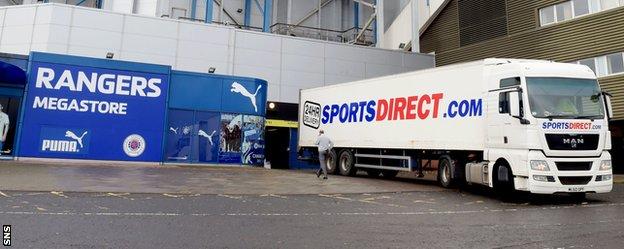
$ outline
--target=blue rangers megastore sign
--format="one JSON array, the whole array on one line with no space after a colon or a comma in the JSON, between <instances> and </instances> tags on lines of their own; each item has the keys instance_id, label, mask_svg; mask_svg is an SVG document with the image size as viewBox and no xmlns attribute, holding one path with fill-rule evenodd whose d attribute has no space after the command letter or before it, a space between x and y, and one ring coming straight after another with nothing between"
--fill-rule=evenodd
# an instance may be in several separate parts
<instances>
[{"instance_id":1,"label":"blue rangers megastore sign","mask_svg":"<svg viewBox=\"0 0 624 249\"><path fill-rule=\"evenodd\" d=\"M162 146L168 84L169 67L125 62L46 54L39 61L34 53L31 57L18 156L25 157L40 157L112 160L159 161L162 157ZM86 63L67 63L64 59L68 57L70 62L80 59ZM58 62L53 57L59 57Z\"/></svg>"}]
</instances>

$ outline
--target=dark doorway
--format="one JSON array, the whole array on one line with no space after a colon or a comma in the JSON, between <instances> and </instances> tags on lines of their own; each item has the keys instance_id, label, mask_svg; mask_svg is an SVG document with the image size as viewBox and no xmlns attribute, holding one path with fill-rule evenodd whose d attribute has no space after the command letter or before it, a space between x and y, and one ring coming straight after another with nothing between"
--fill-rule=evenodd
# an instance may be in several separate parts
<instances>
[{"instance_id":1,"label":"dark doorway","mask_svg":"<svg viewBox=\"0 0 624 249\"><path fill-rule=\"evenodd\" d=\"M266 160L271 163L271 168L276 169L288 169L289 167L288 161L289 157L288 146L289 148L290 131L289 133L290 128L280 127L266 127L266 143L265 152Z\"/></svg>"},{"instance_id":2,"label":"dark doorway","mask_svg":"<svg viewBox=\"0 0 624 249\"><path fill-rule=\"evenodd\" d=\"M15 136L16 126L17 121L19 112L19 107L21 103L21 98L8 96L0 96L0 106L1 104L0 112L5 113L0 115L3 116L6 114L5 118L0 118L0 136L2 136L2 131L4 127L4 123L8 121L8 131L6 136L6 140L2 141L2 148L0 148L0 155L6 156L7 155L13 155L14 148L13 148Z\"/></svg>"}]
</instances>

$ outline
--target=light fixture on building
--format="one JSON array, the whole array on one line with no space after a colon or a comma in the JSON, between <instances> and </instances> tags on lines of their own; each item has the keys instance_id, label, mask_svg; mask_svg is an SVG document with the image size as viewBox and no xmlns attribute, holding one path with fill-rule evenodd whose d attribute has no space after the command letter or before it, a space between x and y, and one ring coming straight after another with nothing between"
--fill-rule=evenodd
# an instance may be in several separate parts
<instances>
[{"instance_id":1,"label":"light fixture on building","mask_svg":"<svg viewBox=\"0 0 624 249\"><path fill-rule=\"evenodd\" d=\"M242 13L243 11L243 9L239 8L237 9L237 13Z\"/></svg>"},{"instance_id":2,"label":"light fixture on building","mask_svg":"<svg viewBox=\"0 0 624 249\"><path fill-rule=\"evenodd\" d=\"M109 59L113 59L114 55L114 53L112 52L107 52L106 54L106 58Z\"/></svg>"},{"instance_id":3,"label":"light fixture on building","mask_svg":"<svg viewBox=\"0 0 624 249\"><path fill-rule=\"evenodd\" d=\"M212 73L210 74L215 73L216 69L215 67L210 67L208 71L208 73Z\"/></svg>"},{"instance_id":4,"label":"light fixture on building","mask_svg":"<svg viewBox=\"0 0 624 249\"><path fill-rule=\"evenodd\" d=\"M271 108L271 110L275 109L276 105L274 102L270 102L268 106L270 110Z\"/></svg>"},{"instance_id":5,"label":"light fixture on building","mask_svg":"<svg viewBox=\"0 0 624 249\"><path fill-rule=\"evenodd\" d=\"M405 43L400 43L399 45L399 49L404 49L406 45Z\"/></svg>"}]
</instances>

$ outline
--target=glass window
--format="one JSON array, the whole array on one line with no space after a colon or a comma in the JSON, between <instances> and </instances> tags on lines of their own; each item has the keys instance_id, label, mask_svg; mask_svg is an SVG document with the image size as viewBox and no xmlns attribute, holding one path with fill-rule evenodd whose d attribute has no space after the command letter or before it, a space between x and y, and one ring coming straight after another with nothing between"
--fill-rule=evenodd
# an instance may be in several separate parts
<instances>
[{"instance_id":1,"label":"glass window","mask_svg":"<svg viewBox=\"0 0 624 249\"><path fill-rule=\"evenodd\" d=\"M589 13L589 5L588 0L573 0L574 10L574 14L575 16L579 16L584 15Z\"/></svg>"},{"instance_id":2,"label":"glass window","mask_svg":"<svg viewBox=\"0 0 624 249\"><path fill-rule=\"evenodd\" d=\"M600 2L601 8L602 10L606 10L614 8L619 6L619 0L601 0Z\"/></svg>"},{"instance_id":3,"label":"glass window","mask_svg":"<svg viewBox=\"0 0 624 249\"><path fill-rule=\"evenodd\" d=\"M607 61L606 56L602 56L595 58L596 60L596 70L595 72L598 77L606 76L608 74L607 65Z\"/></svg>"},{"instance_id":4,"label":"glass window","mask_svg":"<svg viewBox=\"0 0 624 249\"><path fill-rule=\"evenodd\" d=\"M520 77L513 77L515 78L511 78L501 79L500 82L500 88L508 87L513 86L520 85Z\"/></svg>"},{"instance_id":5,"label":"glass window","mask_svg":"<svg viewBox=\"0 0 624 249\"><path fill-rule=\"evenodd\" d=\"M556 78L554 77L527 77L527 85L530 109L533 116L537 118L572 118L576 119L597 118L602 118L604 113L603 110L603 104L598 83L595 79Z\"/></svg>"},{"instance_id":6,"label":"glass window","mask_svg":"<svg viewBox=\"0 0 624 249\"><path fill-rule=\"evenodd\" d=\"M503 114L504 113L509 113L509 92L501 92L503 93L499 93L499 113Z\"/></svg>"},{"instance_id":7,"label":"glass window","mask_svg":"<svg viewBox=\"0 0 624 249\"><path fill-rule=\"evenodd\" d=\"M540 9L540 23L541 25L545 25L556 22L555 21L554 10L554 6L549 6L551 7L548 7Z\"/></svg>"},{"instance_id":8,"label":"glass window","mask_svg":"<svg viewBox=\"0 0 624 249\"><path fill-rule=\"evenodd\" d=\"M557 19L558 22L570 19L572 18L572 4L570 1L555 5L556 9L556 13Z\"/></svg>"},{"instance_id":9,"label":"glass window","mask_svg":"<svg viewBox=\"0 0 624 249\"><path fill-rule=\"evenodd\" d=\"M617 53L615 54L607 55L608 73L609 74L614 74L624 72L624 61L622 55L622 53Z\"/></svg>"},{"instance_id":10,"label":"glass window","mask_svg":"<svg viewBox=\"0 0 624 249\"><path fill-rule=\"evenodd\" d=\"M589 5L590 13L595 13L600 11L600 0L589 0Z\"/></svg>"},{"instance_id":11,"label":"glass window","mask_svg":"<svg viewBox=\"0 0 624 249\"><path fill-rule=\"evenodd\" d=\"M588 66L592 71L596 72L596 64L594 58L592 58L590 59L581 60L580 59L579 64Z\"/></svg>"}]
</instances>

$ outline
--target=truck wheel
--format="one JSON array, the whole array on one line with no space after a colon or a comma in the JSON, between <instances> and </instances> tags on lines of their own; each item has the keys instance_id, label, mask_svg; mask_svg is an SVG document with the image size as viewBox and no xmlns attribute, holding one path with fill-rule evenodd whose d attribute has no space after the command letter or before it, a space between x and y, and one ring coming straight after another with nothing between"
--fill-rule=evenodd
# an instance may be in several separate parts
<instances>
[{"instance_id":1,"label":"truck wheel","mask_svg":"<svg viewBox=\"0 0 624 249\"><path fill-rule=\"evenodd\" d=\"M357 170L355 166L354 167L355 162L353 153L350 150L346 149L341 151L338 163L339 169L340 174L344 176L352 176L356 174Z\"/></svg>"},{"instance_id":2,"label":"truck wheel","mask_svg":"<svg viewBox=\"0 0 624 249\"><path fill-rule=\"evenodd\" d=\"M515 189L513 179L513 175L510 167L506 164L502 164L495 166L495 170L493 173L495 178L494 185L495 191L502 197L510 197L513 193Z\"/></svg>"},{"instance_id":3,"label":"truck wheel","mask_svg":"<svg viewBox=\"0 0 624 249\"><path fill-rule=\"evenodd\" d=\"M327 155L326 161L327 173L330 174L336 174L337 172L337 157L336 153L334 149L331 149L329 153Z\"/></svg>"},{"instance_id":4,"label":"truck wheel","mask_svg":"<svg viewBox=\"0 0 624 249\"><path fill-rule=\"evenodd\" d=\"M398 171L392 170L383 170L382 172L382 176L385 178L390 179L395 178L398 173Z\"/></svg>"},{"instance_id":5,"label":"truck wheel","mask_svg":"<svg viewBox=\"0 0 624 249\"><path fill-rule=\"evenodd\" d=\"M452 171L451 162L448 158L443 158L439 160L438 171L438 181L442 187L447 188L451 188L453 185Z\"/></svg>"}]
</instances>

